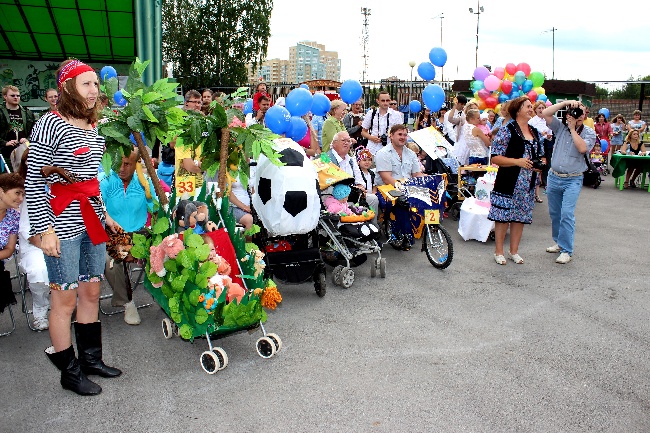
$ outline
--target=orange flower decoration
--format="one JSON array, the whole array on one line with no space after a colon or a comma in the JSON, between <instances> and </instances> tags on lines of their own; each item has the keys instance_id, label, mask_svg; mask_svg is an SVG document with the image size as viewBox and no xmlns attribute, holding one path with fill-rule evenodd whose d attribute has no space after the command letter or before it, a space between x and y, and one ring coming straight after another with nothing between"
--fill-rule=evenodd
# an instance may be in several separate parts
<instances>
[{"instance_id":1,"label":"orange flower decoration","mask_svg":"<svg viewBox=\"0 0 650 433\"><path fill-rule=\"evenodd\" d=\"M281 302L282 298L276 286L268 286L264 291L262 295L261 301L262 307L272 310L276 309L277 304Z\"/></svg>"}]
</instances>

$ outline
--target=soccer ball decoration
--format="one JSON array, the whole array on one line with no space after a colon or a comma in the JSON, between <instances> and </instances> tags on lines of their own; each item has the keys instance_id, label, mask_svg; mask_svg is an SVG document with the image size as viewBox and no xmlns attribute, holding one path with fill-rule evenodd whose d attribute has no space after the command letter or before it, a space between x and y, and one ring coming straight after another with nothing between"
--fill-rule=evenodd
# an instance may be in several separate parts
<instances>
[{"instance_id":1,"label":"soccer ball decoration","mask_svg":"<svg viewBox=\"0 0 650 433\"><path fill-rule=\"evenodd\" d=\"M277 166L271 163L264 155L260 155L253 182L256 193L252 198L253 205L264 227L268 232L270 236L279 236L308 233L317 226L320 213L320 202L317 189L317 174L313 165L299 145L289 138L279 138L274 141L275 150L283 156L279 159L285 166Z\"/></svg>"}]
</instances>

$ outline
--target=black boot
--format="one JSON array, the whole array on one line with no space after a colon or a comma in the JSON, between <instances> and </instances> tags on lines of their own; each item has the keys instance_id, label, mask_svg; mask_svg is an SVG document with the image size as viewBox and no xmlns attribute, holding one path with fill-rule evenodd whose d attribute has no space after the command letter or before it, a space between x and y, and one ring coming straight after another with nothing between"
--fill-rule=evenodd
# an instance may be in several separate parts
<instances>
[{"instance_id":1,"label":"black boot","mask_svg":"<svg viewBox=\"0 0 650 433\"><path fill-rule=\"evenodd\" d=\"M88 375L97 375L108 378L120 376L122 372L119 369L107 366L102 362L101 322L97 322L86 324L75 323L74 326L81 370Z\"/></svg>"},{"instance_id":2,"label":"black boot","mask_svg":"<svg viewBox=\"0 0 650 433\"><path fill-rule=\"evenodd\" d=\"M64 389L70 390L80 395L96 395L102 392L101 387L88 379L81 369L72 346L60 352L55 352L52 345L44 351L50 360L61 372L61 384Z\"/></svg>"}]
</instances>

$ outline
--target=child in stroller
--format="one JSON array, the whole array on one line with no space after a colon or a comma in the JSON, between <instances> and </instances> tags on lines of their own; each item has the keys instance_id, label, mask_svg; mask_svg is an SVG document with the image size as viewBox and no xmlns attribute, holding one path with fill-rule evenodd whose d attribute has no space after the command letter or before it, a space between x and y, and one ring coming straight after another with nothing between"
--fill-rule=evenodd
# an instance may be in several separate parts
<instances>
[{"instance_id":1,"label":"child in stroller","mask_svg":"<svg viewBox=\"0 0 650 433\"><path fill-rule=\"evenodd\" d=\"M601 149L601 143L596 142L590 154L590 160L596 168L601 175L605 176L609 173L608 168L605 162L604 155Z\"/></svg>"}]
</instances>

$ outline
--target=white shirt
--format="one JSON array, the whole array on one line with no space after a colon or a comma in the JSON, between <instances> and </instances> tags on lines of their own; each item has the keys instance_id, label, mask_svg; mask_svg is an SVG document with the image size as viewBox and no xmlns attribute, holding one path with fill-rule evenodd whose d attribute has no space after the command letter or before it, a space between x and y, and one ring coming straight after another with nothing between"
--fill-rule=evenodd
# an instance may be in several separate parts
<instances>
[{"instance_id":1,"label":"white shirt","mask_svg":"<svg viewBox=\"0 0 650 433\"><path fill-rule=\"evenodd\" d=\"M360 170L357 163L355 159L346 154L343 159L333 148L331 154L333 154L340 168L348 174L352 176L355 180L355 184L359 184L363 185L365 183L361 175Z\"/></svg>"},{"instance_id":2,"label":"white shirt","mask_svg":"<svg viewBox=\"0 0 650 433\"><path fill-rule=\"evenodd\" d=\"M528 124L536 128L540 133L545 134L546 132L545 138L551 140L553 132L547 125L545 119L535 115L528 122Z\"/></svg>"},{"instance_id":3,"label":"white shirt","mask_svg":"<svg viewBox=\"0 0 650 433\"><path fill-rule=\"evenodd\" d=\"M375 110L369 110L366 114L362 123L362 128L367 130L370 135L380 137L385 133L387 137L387 146L391 144L389 131L391 126L404 123L404 116L399 112L388 107L386 114L382 115L379 108ZM384 147L381 142L377 143L369 140L367 146L373 156L381 149ZM372 122L372 130L370 127Z\"/></svg>"},{"instance_id":4,"label":"white shirt","mask_svg":"<svg viewBox=\"0 0 650 433\"><path fill-rule=\"evenodd\" d=\"M245 123L247 128L248 127L255 124L258 124L259 122L253 113L248 113L245 118Z\"/></svg>"}]
</instances>

